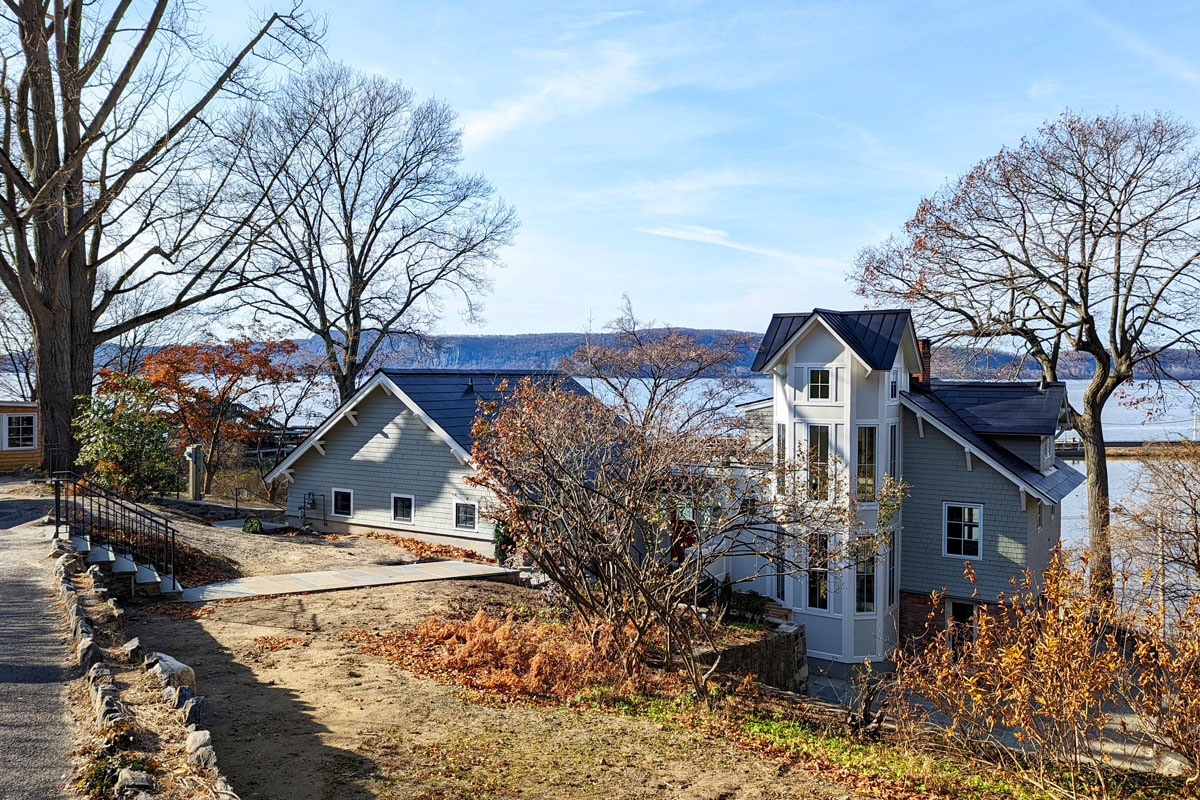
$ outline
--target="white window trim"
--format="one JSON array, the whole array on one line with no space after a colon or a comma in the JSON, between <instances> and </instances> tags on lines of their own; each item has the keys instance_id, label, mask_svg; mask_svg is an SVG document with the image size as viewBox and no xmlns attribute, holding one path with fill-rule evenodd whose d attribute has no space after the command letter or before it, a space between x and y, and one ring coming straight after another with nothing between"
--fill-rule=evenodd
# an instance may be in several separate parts
<instances>
[{"instance_id":1,"label":"white window trim","mask_svg":"<svg viewBox=\"0 0 1200 800\"><path fill-rule=\"evenodd\" d=\"M899 404L899 394L901 390L900 383L900 373L898 368L894 367L889 372L887 393L887 402L890 404ZM893 387L896 393L893 396Z\"/></svg>"},{"instance_id":2,"label":"white window trim","mask_svg":"<svg viewBox=\"0 0 1200 800\"><path fill-rule=\"evenodd\" d=\"M353 517L355 505L354 502L354 491L350 489L331 487L330 515L345 518ZM337 512L336 494L340 492L350 494L350 514L341 514Z\"/></svg>"},{"instance_id":3,"label":"white window trim","mask_svg":"<svg viewBox=\"0 0 1200 800\"><path fill-rule=\"evenodd\" d=\"M390 500L391 508L391 516L392 522L398 523L404 525L412 525L415 521L415 498L413 495L393 493ZM408 521L395 518L395 498L407 498L410 502L411 517Z\"/></svg>"},{"instance_id":4,"label":"white window trim","mask_svg":"<svg viewBox=\"0 0 1200 800\"><path fill-rule=\"evenodd\" d=\"M947 629L955 622L952 612L953 605L954 603L973 606L973 611L971 621L969 627L972 635L978 634L978 612L980 603L973 600L966 600L959 598L953 598L947 597L944 601L944 606L943 611Z\"/></svg>"},{"instance_id":5,"label":"white window trim","mask_svg":"<svg viewBox=\"0 0 1200 800\"><path fill-rule=\"evenodd\" d=\"M854 460L852 478L851 494L855 501L860 507L873 508L878 504L878 496L880 487L881 467L879 456L880 450L879 432L881 427L878 421L872 420L863 421L859 420L853 427L854 437L853 448ZM865 428L870 428L874 430L874 453L875 461L874 466L873 497L868 500L858 500L859 436L860 431Z\"/></svg>"},{"instance_id":6,"label":"white window trim","mask_svg":"<svg viewBox=\"0 0 1200 800\"><path fill-rule=\"evenodd\" d=\"M862 562L855 561L852 566L854 590L851 600L854 606L853 612L854 618L871 618L876 617L880 614L879 590L880 586L878 552ZM868 611L858 611L858 564L868 562L873 563L873 580L872 609Z\"/></svg>"},{"instance_id":7,"label":"white window trim","mask_svg":"<svg viewBox=\"0 0 1200 800\"><path fill-rule=\"evenodd\" d=\"M943 501L942 520L942 557L951 558L956 560L979 561L983 559L984 547L985 524L984 519L984 508L982 504L978 503ZM972 556L949 554L947 548L948 510L949 506L977 508L979 512L979 555Z\"/></svg>"},{"instance_id":8,"label":"white window trim","mask_svg":"<svg viewBox=\"0 0 1200 800\"><path fill-rule=\"evenodd\" d=\"M452 510L452 518L451 522L454 529L461 531L478 531L479 513L478 503L474 501L459 500L455 500ZM473 506L475 510L474 517L474 526L470 528L461 527L458 525L457 508L460 505L468 505Z\"/></svg>"},{"instance_id":9,"label":"white window trim","mask_svg":"<svg viewBox=\"0 0 1200 800\"><path fill-rule=\"evenodd\" d=\"M808 364L800 366L803 376L803 394L804 402L814 404L822 404L833 405L837 403L837 390L836 386L837 372L834 366L830 365ZM829 373L828 393L830 397L824 398L814 398L810 396L811 382L810 373L813 371L825 371Z\"/></svg>"},{"instance_id":10,"label":"white window trim","mask_svg":"<svg viewBox=\"0 0 1200 800\"><path fill-rule=\"evenodd\" d=\"M3 423L2 434L2 449L6 450L25 451L36 450L38 446L38 415L33 412L22 412L20 413L13 413L3 414L1 422ZM8 420L12 417L30 417L33 421L33 444L28 447L10 447L8 440Z\"/></svg>"}]
</instances>

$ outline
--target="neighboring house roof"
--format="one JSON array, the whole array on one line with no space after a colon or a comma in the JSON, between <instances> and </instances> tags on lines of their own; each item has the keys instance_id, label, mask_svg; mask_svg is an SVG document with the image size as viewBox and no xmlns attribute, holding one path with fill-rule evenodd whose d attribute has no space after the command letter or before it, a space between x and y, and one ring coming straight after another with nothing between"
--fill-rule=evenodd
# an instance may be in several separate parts
<instances>
[{"instance_id":1,"label":"neighboring house roof","mask_svg":"<svg viewBox=\"0 0 1200 800\"><path fill-rule=\"evenodd\" d=\"M906 330L912 328L912 319L909 310L877 310L844 312L817 308L809 313L774 314L761 342L752 367L753 371L764 371L775 359L813 319L821 319L871 370L891 369Z\"/></svg>"},{"instance_id":2,"label":"neighboring house roof","mask_svg":"<svg viewBox=\"0 0 1200 800\"><path fill-rule=\"evenodd\" d=\"M959 381L948 381L934 379L929 389L977 433L989 435L1056 435L1066 408L1066 383Z\"/></svg>"},{"instance_id":3,"label":"neighboring house roof","mask_svg":"<svg viewBox=\"0 0 1200 800\"><path fill-rule=\"evenodd\" d=\"M504 397L499 387L507 381L510 393L519 381L528 378L538 381L562 381L563 388L587 395L586 389L573 379L552 371L510 370L505 371L467 370L443 371L433 370L386 369L382 372L465 450L469 452L474 443L471 431L478 409L479 402L499 401Z\"/></svg>"},{"instance_id":4,"label":"neighboring house roof","mask_svg":"<svg viewBox=\"0 0 1200 800\"><path fill-rule=\"evenodd\" d=\"M417 370L389 369L378 371L315 429L282 461L264 478L269 482L284 476L290 477L290 469L303 453L314 447L321 448L323 438L340 420L348 418L354 423L354 410L373 390L380 387L399 399L412 413L445 442L463 463L468 463L473 443L471 429L480 401L502 400L501 384L507 381L512 389L521 379L548 380L562 380L562 387L587 395L587 390L575 380L553 371L511 370Z\"/></svg>"},{"instance_id":5,"label":"neighboring house roof","mask_svg":"<svg viewBox=\"0 0 1200 800\"><path fill-rule=\"evenodd\" d=\"M1005 476L1023 490L1048 503L1057 504L1084 480L1084 476L1059 459L1055 459L1055 467L1049 474L1045 474L974 428L941 399L940 391L936 386L908 392L901 392L901 402L922 419L926 420Z\"/></svg>"}]
</instances>

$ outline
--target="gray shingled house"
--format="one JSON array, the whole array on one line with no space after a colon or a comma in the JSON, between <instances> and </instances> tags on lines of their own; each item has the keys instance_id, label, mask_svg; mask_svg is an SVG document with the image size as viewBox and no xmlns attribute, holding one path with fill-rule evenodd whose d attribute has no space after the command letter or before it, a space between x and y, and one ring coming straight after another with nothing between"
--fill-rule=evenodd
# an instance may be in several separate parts
<instances>
[{"instance_id":1,"label":"gray shingled house","mask_svg":"<svg viewBox=\"0 0 1200 800\"><path fill-rule=\"evenodd\" d=\"M493 526L479 511L489 492L465 482L471 473L472 425L481 401L501 400L501 383L513 384L525 378L562 381L562 385L584 393L582 385L551 372L462 370L454 371L381 369L319 426L267 476L267 480L288 479L286 512L290 523L332 532L386 531L423 540L457 545L489 556L493 555Z\"/></svg>"},{"instance_id":2,"label":"gray shingled house","mask_svg":"<svg viewBox=\"0 0 1200 800\"><path fill-rule=\"evenodd\" d=\"M810 567L798 575L757 577L749 586L773 599L775 615L805 624L810 656L844 664L886 658L902 638L922 632L929 612L969 622L978 603L995 600L1024 569L1041 570L1060 534L1060 502L1084 477L1054 455L1054 440L1067 424L1065 387L1063 383L948 381L931 378L929 342L918 339L908 310L840 312L816 308L810 312L773 316L754 361L754 370L773 377L772 396L740 407L764 431L764 445L791 458L810 452L817 463L835 460L844 466L868 529L877 523L876 493L885 475L899 476L910 488L900 512L898 535L877 559L831 566L816 554L799 554ZM731 563L727 571L735 579L756 575L761 565ZM947 593L944 608L930 609L930 593L938 589ZM836 547L849 531L830 531L827 553ZM972 586L962 575L967 562L974 568L978 586Z\"/></svg>"}]
</instances>

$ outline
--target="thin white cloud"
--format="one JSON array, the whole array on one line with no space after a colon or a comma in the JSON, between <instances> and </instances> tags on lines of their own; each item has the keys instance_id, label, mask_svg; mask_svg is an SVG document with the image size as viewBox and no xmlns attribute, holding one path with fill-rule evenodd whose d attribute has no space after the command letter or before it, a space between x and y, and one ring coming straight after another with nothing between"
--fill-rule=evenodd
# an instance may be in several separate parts
<instances>
[{"instance_id":1,"label":"thin white cloud","mask_svg":"<svg viewBox=\"0 0 1200 800\"><path fill-rule=\"evenodd\" d=\"M1062 85L1058 80L1051 79L1034 82L1027 91L1027 96L1031 99L1035 100L1048 98L1060 94L1063 89Z\"/></svg>"},{"instance_id":2,"label":"thin white cloud","mask_svg":"<svg viewBox=\"0 0 1200 800\"><path fill-rule=\"evenodd\" d=\"M920 185L926 185L930 182L938 183L946 179L946 172L916 159L911 153L890 144L873 132L861 125L847 120L839 119L815 112L809 112L810 116L836 126L853 135L857 142L856 150L861 161L874 168L917 178Z\"/></svg>"},{"instance_id":3,"label":"thin white cloud","mask_svg":"<svg viewBox=\"0 0 1200 800\"><path fill-rule=\"evenodd\" d=\"M645 14L646 12L642 10L625 10L623 11L611 11L598 13L568 27L572 29L581 29L597 27L619 19Z\"/></svg>"},{"instance_id":4,"label":"thin white cloud","mask_svg":"<svg viewBox=\"0 0 1200 800\"><path fill-rule=\"evenodd\" d=\"M1069 3L1088 21L1107 32L1119 45L1129 52L1139 56L1156 67L1163 73L1180 81L1196 86L1200 86L1200 69L1187 60L1161 49L1128 28L1099 13L1092 10L1082 3Z\"/></svg>"},{"instance_id":5,"label":"thin white cloud","mask_svg":"<svg viewBox=\"0 0 1200 800\"><path fill-rule=\"evenodd\" d=\"M847 264L833 259L805 256L785 251L730 239L728 233L723 230L691 225L680 225L654 228L638 228L639 232L651 235L723 247L734 250L777 259L807 266L844 270L848 268Z\"/></svg>"},{"instance_id":6,"label":"thin white cloud","mask_svg":"<svg viewBox=\"0 0 1200 800\"><path fill-rule=\"evenodd\" d=\"M623 47L609 43L588 54L586 65L578 65L578 55L557 54L555 59L561 62L553 74L544 78L539 86L521 95L501 101L488 109L464 114L464 146L469 149L500 138L518 129L547 122L560 117L582 113L618 103L630 97L653 90L653 86L638 74L643 58Z\"/></svg>"},{"instance_id":7,"label":"thin white cloud","mask_svg":"<svg viewBox=\"0 0 1200 800\"><path fill-rule=\"evenodd\" d=\"M696 213L707 203L718 198L727 190L764 185L772 182L769 176L760 171L734 167L727 167L705 170L691 170L677 175L656 179L644 179L625 184L603 191L600 195L622 201L633 200L640 203L645 213L671 215Z\"/></svg>"}]
</instances>

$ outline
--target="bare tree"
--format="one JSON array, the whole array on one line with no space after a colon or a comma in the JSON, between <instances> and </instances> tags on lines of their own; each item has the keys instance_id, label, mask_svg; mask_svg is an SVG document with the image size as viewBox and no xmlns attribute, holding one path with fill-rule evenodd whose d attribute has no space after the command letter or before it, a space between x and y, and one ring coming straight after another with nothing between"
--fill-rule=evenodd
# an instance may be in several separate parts
<instances>
[{"instance_id":1,"label":"bare tree","mask_svg":"<svg viewBox=\"0 0 1200 800\"><path fill-rule=\"evenodd\" d=\"M246 133L253 119L250 102L261 99L272 65L309 52L316 32L296 6L263 18L242 46L228 50L208 45L187 4L159 0L88 3L11 0L0 22L0 235L0 282L27 315L33 334L42 430L47 458L63 463L73 456L71 425L77 400L92 389L94 351L99 344L212 298L226 296L254 280L248 257L268 220L262 199L237 180L236 165L245 157ZM109 307L121 296L160 290L163 300L131 316L110 322Z\"/></svg>"},{"instance_id":2,"label":"bare tree","mask_svg":"<svg viewBox=\"0 0 1200 800\"><path fill-rule=\"evenodd\" d=\"M1181 617L1200 590L1200 443L1183 440L1151 446L1138 460L1138 477L1113 526L1117 562L1135 577L1134 586L1140 600L1149 600L1158 606L1166 619L1173 620ZM1139 584L1135 576L1145 576Z\"/></svg>"},{"instance_id":3,"label":"bare tree","mask_svg":"<svg viewBox=\"0 0 1200 800\"><path fill-rule=\"evenodd\" d=\"M497 250L511 242L518 223L512 208L493 197L493 189L482 176L460 173L461 133L452 109L434 100L417 103L411 91L395 81L361 75L342 65L325 65L293 80L256 129L256 144L247 179L259 185L285 223L269 232L269 252L279 266L279 277L265 285L258 307L318 337L343 401L354 392L358 378L377 356L401 341L424 341L440 317L446 295L454 293L465 303L467 318L474 319L481 307L481 296L491 287L487 269L498 262ZM302 143L295 158L286 147L294 140Z\"/></svg>"},{"instance_id":4,"label":"bare tree","mask_svg":"<svg viewBox=\"0 0 1200 800\"><path fill-rule=\"evenodd\" d=\"M1085 446L1093 588L1100 599L1113 597L1109 486L1102 412L1107 402L1138 373L1148 372L1154 381L1169 379L1170 350L1200 344L1200 163L1194 128L1171 118L1114 115L1094 120L1067 112L1012 149L1007 147L921 203L902 236L864 250L855 262L858 290L878 301L912 305L919 327L943 342L998 343L1016 347L1053 381L1068 360L1090 364L1091 375L1079 408L1072 408L1072 421Z\"/></svg>"},{"instance_id":5,"label":"bare tree","mask_svg":"<svg viewBox=\"0 0 1200 800\"><path fill-rule=\"evenodd\" d=\"M7 394L10 390L19 400L30 401L37 397L36 374L33 349L33 336L26 317L15 301L4 293L0 291L0 349L3 353L4 371L11 377L4 382L4 390Z\"/></svg>"},{"instance_id":6,"label":"bare tree","mask_svg":"<svg viewBox=\"0 0 1200 800\"><path fill-rule=\"evenodd\" d=\"M598 389L592 396L549 378L524 380L501 404L488 406L476 420L475 475L470 480L494 491L497 501L483 512L498 521L556 584L595 636L611 636L631 675L651 645L664 643L668 665L676 658L700 696L721 660L701 660L699 651L717 649L720 621L703 596L712 579L736 561L732 584L785 576L805 568L830 577L886 553L899 493L889 481L880 494L880 524L869 530L860 519L845 469L830 460L774 460L730 407L742 384L730 372L743 361L747 340L736 336L709 346L672 329L654 330L637 320L628 308L613 325L613 346L584 345L568 364L579 380Z\"/></svg>"}]
</instances>

